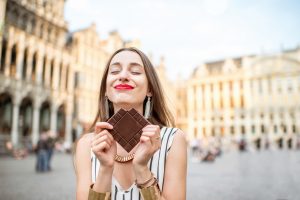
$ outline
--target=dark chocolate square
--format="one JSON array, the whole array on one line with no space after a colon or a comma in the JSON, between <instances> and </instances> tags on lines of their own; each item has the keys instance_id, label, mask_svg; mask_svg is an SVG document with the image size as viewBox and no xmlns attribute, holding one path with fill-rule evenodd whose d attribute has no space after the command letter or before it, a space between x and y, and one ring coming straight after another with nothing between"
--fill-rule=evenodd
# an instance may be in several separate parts
<instances>
[{"instance_id":1,"label":"dark chocolate square","mask_svg":"<svg viewBox=\"0 0 300 200\"><path fill-rule=\"evenodd\" d=\"M152 124L148 121L134 109L132 108L131 110L127 111L123 109L121 109L110 118L107 122L111 124L113 127L113 130L109 130L112 135L117 142L128 152L130 152L139 142L142 133L142 129L147 125Z\"/></svg>"}]
</instances>

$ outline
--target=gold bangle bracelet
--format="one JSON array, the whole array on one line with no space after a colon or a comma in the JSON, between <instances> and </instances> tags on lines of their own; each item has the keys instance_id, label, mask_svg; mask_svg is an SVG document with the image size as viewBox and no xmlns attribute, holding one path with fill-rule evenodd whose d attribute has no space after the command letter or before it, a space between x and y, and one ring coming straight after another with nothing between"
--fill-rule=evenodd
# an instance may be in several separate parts
<instances>
[{"instance_id":1,"label":"gold bangle bracelet","mask_svg":"<svg viewBox=\"0 0 300 200\"><path fill-rule=\"evenodd\" d=\"M111 200L111 192L100 193L95 191L92 189L94 184L93 183L90 187L88 196L88 200Z\"/></svg>"},{"instance_id":2,"label":"gold bangle bracelet","mask_svg":"<svg viewBox=\"0 0 300 200\"><path fill-rule=\"evenodd\" d=\"M142 183L138 183L137 180L135 181L138 188L141 189L145 187L145 185L146 187L148 183L149 184L154 178L152 171L150 177L150 178L145 181ZM152 182L151 186L153 184Z\"/></svg>"},{"instance_id":3,"label":"gold bangle bracelet","mask_svg":"<svg viewBox=\"0 0 300 200\"><path fill-rule=\"evenodd\" d=\"M161 192L156 178L154 177L155 180L151 186L140 189L140 192L144 200L160 200L161 198Z\"/></svg>"}]
</instances>

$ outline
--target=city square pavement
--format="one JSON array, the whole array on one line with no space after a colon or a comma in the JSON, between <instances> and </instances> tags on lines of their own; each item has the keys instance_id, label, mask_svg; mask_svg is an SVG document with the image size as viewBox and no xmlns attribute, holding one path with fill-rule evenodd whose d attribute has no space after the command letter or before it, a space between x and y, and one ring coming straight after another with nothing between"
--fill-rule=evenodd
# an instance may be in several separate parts
<instances>
[{"instance_id":1,"label":"city square pavement","mask_svg":"<svg viewBox=\"0 0 300 200\"><path fill-rule=\"evenodd\" d=\"M272 151L250 152L243 153L235 152L224 153L212 163L197 162L193 159L189 159L188 168L187 199L192 200L202 199L207 200L276 200L295 200L300 199L300 151L294 151ZM24 160L15 160L9 157L0 157L0 200L13 200L17 199L28 200L48 200L55 199L64 200L75 199L75 176L71 154L55 153L53 160L53 171L46 173L36 173L34 169L35 163L35 158L33 154Z\"/></svg>"}]
</instances>

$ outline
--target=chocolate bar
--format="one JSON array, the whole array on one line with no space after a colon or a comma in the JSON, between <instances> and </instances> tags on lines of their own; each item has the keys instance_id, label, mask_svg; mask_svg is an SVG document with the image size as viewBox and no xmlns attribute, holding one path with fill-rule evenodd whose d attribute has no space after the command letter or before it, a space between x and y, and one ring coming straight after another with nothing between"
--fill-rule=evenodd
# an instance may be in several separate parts
<instances>
[{"instance_id":1,"label":"chocolate bar","mask_svg":"<svg viewBox=\"0 0 300 200\"><path fill-rule=\"evenodd\" d=\"M147 125L152 124L148 121L134 109L132 108L131 110L127 111L123 109L121 109L110 118L107 122L111 124L113 127L113 129L108 131L112 134L112 135L115 140L128 152L130 152L139 142L142 133L142 129Z\"/></svg>"}]
</instances>

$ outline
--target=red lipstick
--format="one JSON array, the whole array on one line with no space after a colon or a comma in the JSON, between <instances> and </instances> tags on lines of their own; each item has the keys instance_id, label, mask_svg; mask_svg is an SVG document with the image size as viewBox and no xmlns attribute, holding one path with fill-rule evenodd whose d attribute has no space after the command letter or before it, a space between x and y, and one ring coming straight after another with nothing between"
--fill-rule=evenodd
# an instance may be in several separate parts
<instances>
[{"instance_id":1,"label":"red lipstick","mask_svg":"<svg viewBox=\"0 0 300 200\"><path fill-rule=\"evenodd\" d=\"M117 85L113 88L120 90L130 90L135 88L130 85L126 84L119 84Z\"/></svg>"}]
</instances>

